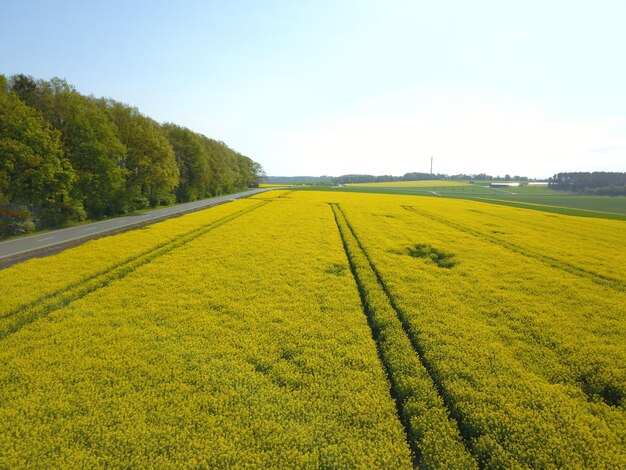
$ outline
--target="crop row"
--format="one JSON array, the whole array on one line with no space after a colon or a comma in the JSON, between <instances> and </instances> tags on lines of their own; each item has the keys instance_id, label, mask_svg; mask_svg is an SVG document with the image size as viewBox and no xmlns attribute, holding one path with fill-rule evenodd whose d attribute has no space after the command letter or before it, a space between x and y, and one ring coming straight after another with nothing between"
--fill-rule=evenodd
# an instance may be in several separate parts
<instances>
[{"instance_id":1,"label":"crop row","mask_svg":"<svg viewBox=\"0 0 626 470\"><path fill-rule=\"evenodd\" d=\"M168 252L184 245L190 241L220 226L269 202L270 201L261 201L252 206L223 217L208 224L196 228L172 240L160 243L138 255L129 258L105 270L97 272L68 286L64 289L49 294L44 297L40 297L28 304L5 314L0 320L0 340L13 333L25 325L45 315L114 281L122 278L139 267Z\"/></svg>"},{"instance_id":2,"label":"crop row","mask_svg":"<svg viewBox=\"0 0 626 470\"><path fill-rule=\"evenodd\" d=\"M379 273L393 303L406 319L408 333L415 344L422 345L424 360L454 416L459 418L461 429L480 465L488 467L621 467L626 461L623 444L626 426L624 403L626 353L624 345L626 299L621 291L603 288L584 277L574 275L428 218L419 218L402 208L408 198L373 199L365 195L359 200L351 195L342 205L356 236ZM411 248L422 242L455 256L456 264L450 268L441 267L427 259L411 257ZM433 211L427 199L416 201Z\"/></svg>"},{"instance_id":3,"label":"crop row","mask_svg":"<svg viewBox=\"0 0 626 470\"><path fill-rule=\"evenodd\" d=\"M443 217L447 220L517 246L532 253L548 256L552 259L611 280L620 280L622 289L626 284L626 250L619 248L623 246L623 222L612 220L568 216L545 213L536 211L473 203L466 201L456 201L444 205L442 201L435 201L431 204L421 204L419 209L432 215ZM405 202L404 205L417 206L414 202Z\"/></svg>"},{"instance_id":4,"label":"crop row","mask_svg":"<svg viewBox=\"0 0 626 470\"><path fill-rule=\"evenodd\" d=\"M153 259L119 279L80 298L2 340L0 382L0 468L41 467L280 468L411 468L410 451L388 387L329 205L286 200L281 203L266 204ZM115 237L109 237L109 250L116 250Z\"/></svg>"},{"instance_id":5,"label":"crop row","mask_svg":"<svg viewBox=\"0 0 626 470\"><path fill-rule=\"evenodd\" d=\"M423 468L440 468L444 466L455 468L476 468L476 462L463 444L457 424L450 416L442 398L438 393L436 385L421 359L417 348L412 345L400 318L378 277L374 266L369 261L339 205L331 204L336 221L351 268L360 292L362 301L374 338L377 343L381 360L387 371L398 406L400 416L405 425L407 436L418 461L418 465Z\"/></svg>"},{"instance_id":6,"label":"crop row","mask_svg":"<svg viewBox=\"0 0 626 470\"><path fill-rule=\"evenodd\" d=\"M560 259L548 255L544 252L536 252L529 248L517 245L501 238L472 228L439 216L418 209L412 206L402 206L407 210L431 219L461 231L481 238L491 243L494 243L518 254L536 259L552 267L563 270L576 275L589 278L594 282L600 285L620 290L626 293L626 284L620 280L572 264Z\"/></svg>"},{"instance_id":7,"label":"crop row","mask_svg":"<svg viewBox=\"0 0 626 470\"><path fill-rule=\"evenodd\" d=\"M3 298L0 304L0 318L8 317L25 308L30 308L48 297L57 295L68 289L72 289L84 283L132 260L143 256L222 218L257 205L258 201L251 199L241 199L228 204L220 205L207 210L185 215L145 227L108 237L90 241L54 256L43 258L36 258L0 271L0 284L3 288Z\"/></svg>"}]
</instances>

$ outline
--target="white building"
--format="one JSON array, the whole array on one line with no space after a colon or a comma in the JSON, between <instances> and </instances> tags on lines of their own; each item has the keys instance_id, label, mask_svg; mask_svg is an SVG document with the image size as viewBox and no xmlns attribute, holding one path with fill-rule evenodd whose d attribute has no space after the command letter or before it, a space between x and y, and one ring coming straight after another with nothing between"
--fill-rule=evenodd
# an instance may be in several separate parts
<instances>
[{"instance_id":1,"label":"white building","mask_svg":"<svg viewBox=\"0 0 626 470\"><path fill-rule=\"evenodd\" d=\"M500 188L509 187L519 187L521 183L517 182L493 182L495 183L490 183L489 187L496 188L502 187Z\"/></svg>"}]
</instances>

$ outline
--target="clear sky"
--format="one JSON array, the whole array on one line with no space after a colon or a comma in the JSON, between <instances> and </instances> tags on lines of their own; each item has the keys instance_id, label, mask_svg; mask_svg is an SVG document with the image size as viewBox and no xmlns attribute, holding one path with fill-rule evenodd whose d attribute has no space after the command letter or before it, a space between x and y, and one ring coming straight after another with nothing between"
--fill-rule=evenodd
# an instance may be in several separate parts
<instances>
[{"instance_id":1,"label":"clear sky","mask_svg":"<svg viewBox=\"0 0 626 470\"><path fill-rule=\"evenodd\" d=\"M0 0L0 74L26 73L38 78L63 77L83 93L110 97L135 106L158 121L175 122L219 140L262 164L270 175L338 175L347 173L400 174L412 171L429 171L430 156L434 156L434 172L512 174L545 177L559 171L626 171L626 0L617 0L331 1L127 1Z\"/></svg>"}]
</instances>

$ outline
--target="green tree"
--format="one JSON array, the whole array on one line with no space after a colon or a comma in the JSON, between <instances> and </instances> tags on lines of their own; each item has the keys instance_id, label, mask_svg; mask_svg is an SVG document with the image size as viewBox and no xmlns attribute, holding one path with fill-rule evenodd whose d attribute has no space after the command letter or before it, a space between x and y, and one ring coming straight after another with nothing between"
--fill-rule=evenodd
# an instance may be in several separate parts
<instances>
[{"instance_id":1,"label":"green tree","mask_svg":"<svg viewBox=\"0 0 626 470\"><path fill-rule=\"evenodd\" d=\"M11 76L11 89L22 101L31 106L36 101L37 89L37 82L32 77L22 74Z\"/></svg>"},{"instance_id":2,"label":"green tree","mask_svg":"<svg viewBox=\"0 0 626 470\"><path fill-rule=\"evenodd\" d=\"M212 186L216 175L212 171L207 153L200 136L189 129L172 124L164 124L163 129L174 150L175 159L179 170L179 183L176 192L177 200L181 202L190 201L210 195Z\"/></svg>"},{"instance_id":3,"label":"green tree","mask_svg":"<svg viewBox=\"0 0 626 470\"><path fill-rule=\"evenodd\" d=\"M117 129L105 111L98 106L93 100L83 96L65 81L58 78L36 82L36 91L32 92L30 86L18 85L26 80L13 77L12 86L16 93L23 93L23 99L31 106L37 108L53 126L61 132L61 138L65 152L78 176L73 192L74 197L83 203L89 215L93 217L117 213L122 210L124 195L124 180L121 165L126 149L117 136Z\"/></svg>"},{"instance_id":4,"label":"green tree","mask_svg":"<svg viewBox=\"0 0 626 470\"><path fill-rule=\"evenodd\" d=\"M179 172L173 149L158 123L144 116L135 108L110 100L99 100L98 104L105 109L117 127L119 137L127 149L122 161L125 177L126 199L130 210L143 207L149 204L153 206L162 203L173 203L173 196L172 192L178 184Z\"/></svg>"},{"instance_id":5,"label":"green tree","mask_svg":"<svg viewBox=\"0 0 626 470\"><path fill-rule=\"evenodd\" d=\"M212 195L218 195L233 192L235 187L235 175L236 171L231 156L232 151L222 142L200 135L204 147L207 154L211 171L214 176L210 189Z\"/></svg>"},{"instance_id":6,"label":"green tree","mask_svg":"<svg viewBox=\"0 0 626 470\"><path fill-rule=\"evenodd\" d=\"M41 226L58 225L72 219L79 219L85 216L81 204L71 198L72 187L76 179L76 175L70 163L64 156L59 131L52 129L39 112L23 103L15 94L5 92L4 87L0 87L0 202L13 205L25 205L39 220Z\"/></svg>"},{"instance_id":7,"label":"green tree","mask_svg":"<svg viewBox=\"0 0 626 470\"><path fill-rule=\"evenodd\" d=\"M30 204L40 218L50 224L61 223L69 218L79 218L85 211L91 218L120 213L147 206L173 202L174 197L181 202L231 192L257 184L263 172L259 164L231 149L224 143L172 124L160 125L134 108L114 101L83 96L64 80L57 78L46 81L19 74L8 79L0 74L4 124L3 159L0 165L0 202L19 201Z\"/></svg>"},{"instance_id":8,"label":"green tree","mask_svg":"<svg viewBox=\"0 0 626 470\"><path fill-rule=\"evenodd\" d=\"M260 180L266 176L265 172L261 164L252 160L248 157L241 155L241 159L245 165L244 170L247 174L247 187L259 187Z\"/></svg>"}]
</instances>

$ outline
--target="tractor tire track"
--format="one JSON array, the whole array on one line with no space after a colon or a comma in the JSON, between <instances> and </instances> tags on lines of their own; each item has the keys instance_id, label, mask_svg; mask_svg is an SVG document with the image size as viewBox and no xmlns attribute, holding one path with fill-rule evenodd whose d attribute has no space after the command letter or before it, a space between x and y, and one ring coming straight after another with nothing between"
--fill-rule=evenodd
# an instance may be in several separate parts
<instances>
[{"instance_id":1,"label":"tractor tire track","mask_svg":"<svg viewBox=\"0 0 626 470\"><path fill-rule=\"evenodd\" d=\"M349 263L377 349L379 358L391 385L390 393L396 404L399 419L403 426L417 466L421 468L436 468L446 462L452 468L477 468L476 458L471 451L470 436L463 436L463 428L448 401L439 381L424 357L423 350L410 333L405 315L398 308L388 289L338 203L330 203ZM440 442L444 441L451 454L443 458L426 444L433 439L433 431Z\"/></svg>"},{"instance_id":2,"label":"tractor tire track","mask_svg":"<svg viewBox=\"0 0 626 470\"><path fill-rule=\"evenodd\" d=\"M194 229L175 239L167 241L113 266L89 276L63 288L41 297L25 305L19 307L7 313L0 318L0 341L18 331L23 327L97 290L125 277L141 266L184 245L201 236L227 223L271 202L266 200L255 205L225 216L199 228Z\"/></svg>"},{"instance_id":3,"label":"tractor tire track","mask_svg":"<svg viewBox=\"0 0 626 470\"><path fill-rule=\"evenodd\" d=\"M589 280L604 287L608 287L622 292L626 292L626 284L621 280L579 267L562 260L557 259L540 253L534 252L529 249L501 239L452 221L420 210L412 206L401 206L406 210L434 221L463 232L516 253L541 262L549 266Z\"/></svg>"}]
</instances>

